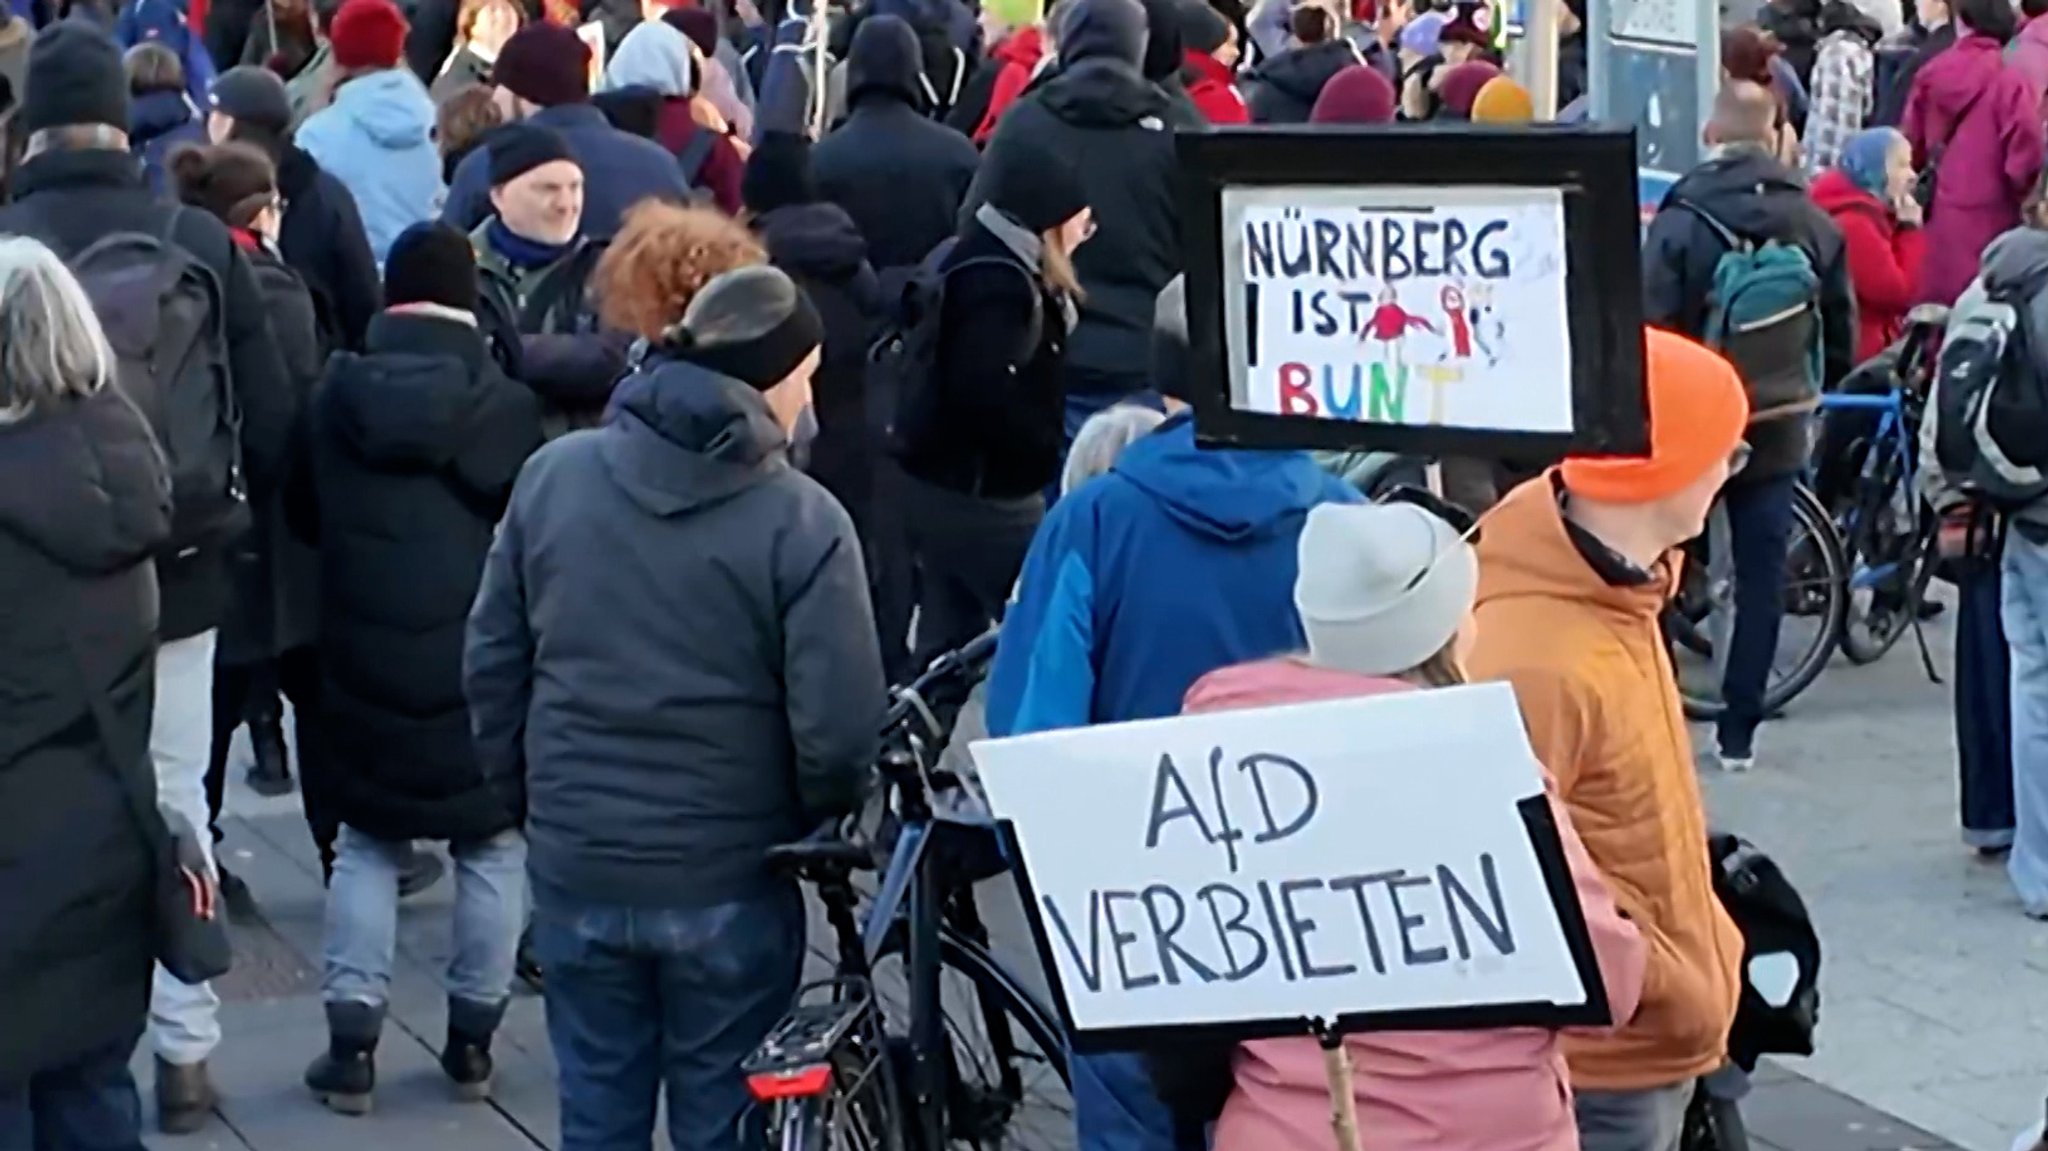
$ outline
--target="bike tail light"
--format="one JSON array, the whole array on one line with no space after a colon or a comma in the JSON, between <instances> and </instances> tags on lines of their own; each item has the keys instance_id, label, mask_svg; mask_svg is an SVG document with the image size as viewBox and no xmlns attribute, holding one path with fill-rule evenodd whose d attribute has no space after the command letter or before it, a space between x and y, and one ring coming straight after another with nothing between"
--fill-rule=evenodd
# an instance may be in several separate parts
<instances>
[{"instance_id":1,"label":"bike tail light","mask_svg":"<svg viewBox=\"0 0 2048 1151\"><path fill-rule=\"evenodd\" d=\"M759 1102L770 1102L783 1099L815 1097L825 1093L831 1083L831 1066L823 1063L809 1066L751 1073L748 1077L747 1086L754 1099Z\"/></svg>"}]
</instances>

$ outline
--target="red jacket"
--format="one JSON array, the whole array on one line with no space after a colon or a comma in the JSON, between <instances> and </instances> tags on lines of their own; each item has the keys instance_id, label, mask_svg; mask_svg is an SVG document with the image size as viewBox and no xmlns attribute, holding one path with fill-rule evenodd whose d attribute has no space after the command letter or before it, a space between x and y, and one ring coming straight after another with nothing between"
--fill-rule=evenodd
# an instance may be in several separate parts
<instances>
[{"instance_id":1,"label":"red jacket","mask_svg":"<svg viewBox=\"0 0 2048 1151\"><path fill-rule=\"evenodd\" d=\"M1837 170L1828 170L1816 178L1811 187L1812 200L1832 217L1843 236L1858 319L1856 359L1859 363L1879 353L1900 335L1905 315L1915 301L1925 237L1921 228L1899 226L1888 207Z\"/></svg>"},{"instance_id":2,"label":"red jacket","mask_svg":"<svg viewBox=\"0 0 2048 1151\"><path fill-rule=\"evenodd\" d=\"M740 186L745 164L730 140L720 137L712 144L699 171L691 182L693 187L708 192L721 210L730 215L738 215L742 209ZM679 157L692 138L700 132L709 132L692 117L689 100L681 98L665 98L657 123L656 142Z\"/></svg>"},{"instance_id":3,"label":"red jacket","mask_svg":"<svg viewBox=\"0 0 2048 1151\"><path fill-rule=\"evenodd\" d=\"M1003 113L1022 95L1044 54L1043 34L1036 25L1027 25L999 44L990 54L991 58L1001 62L1002 67L992 88L984 117L972 134L972 140L978 145L986 145Z\"/></svg>"},{"instance_id":4,"label":"red jacket","mask_svg":"<svg viewBox=\"0 0 2048 1151\"><path fill-rule=\"evenodd\" d=\"M1206 53L1187 51L1184 56L1185 72L1189 75L1186 88L1196 107L1210 124L1246 124L1251 122L1246 104L1234 87L1232 73L1222 63Z\"/></svg>"}]
</instances>

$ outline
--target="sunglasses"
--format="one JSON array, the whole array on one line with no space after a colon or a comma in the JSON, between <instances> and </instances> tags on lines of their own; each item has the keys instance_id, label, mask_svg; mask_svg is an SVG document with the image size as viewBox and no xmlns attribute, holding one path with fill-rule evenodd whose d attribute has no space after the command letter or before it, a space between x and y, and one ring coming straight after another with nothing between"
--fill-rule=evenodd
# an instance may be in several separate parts
<instances>
[{"instance_id":1,"label":"sunglasses","mask_svg":"<svg viewBox=\"0 0 2048 1151\"><path fill-rule=\"evenodd\" d=\"M1416 507L1440 519L1459 534L1453 546L1477 544L1481 535L1479 518L1466 509L1425 488L1405 484L1393 487L1374 499L1374 504L1387 505L1405 504ZM1413 591L1433 570L1443 553L1439 553L1412 577L1402 590L1402 594Z\"/></svg>"}]
</instances>

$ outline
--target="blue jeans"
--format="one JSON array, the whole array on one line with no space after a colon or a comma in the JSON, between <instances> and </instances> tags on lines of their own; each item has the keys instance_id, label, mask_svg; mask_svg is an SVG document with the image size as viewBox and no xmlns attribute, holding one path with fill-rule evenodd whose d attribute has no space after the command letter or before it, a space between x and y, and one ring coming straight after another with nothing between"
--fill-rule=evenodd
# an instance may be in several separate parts
<instances>
[{"instance_id":1,"label":"blue jeans","mask_svg":"<svg viewBox=\"0 0 2048 1151\"><path fill-rule=\"evenodd\" d=\"M337 854L327 898L324 949L323 999L384 1005L397 942L400 876L413 852L411 843L385 843L344 825L337 840ZM516 829L479 842L459 842L449 845L456 873L453 932L455 949L446 974L446 989L450 999L492 1007L509 998L517 944L526 916L525 840Z\"/></svg>"},{"instance_id":2,"label":"blue jeans","mask_svg":"<svg viewBox=\"0 0 2048 1151\"><path fill-rule=\"evenodd\" d=\"M1198 1138L1189 1145L1177 1138L1173 1116L1155 1091L1143 1058L1133 1052L1086 1055L1076 1054L1072 1060L1072 1088L1079 1151L1204 1151Z\"/></svg>"},{"instance_id":3,"label":"blue jeans","mask_svg":"<svg viewBox=\"0 0 2048 1151\"><path fill-rule=\"evenodd\" d=\"M1954 720L1957 740L1961 821L1965 843L1982 850L2012 847L2015 819L2011 653L2002 621L2003 603L2001 564L1973 562L1957 572L1958 600L1954 670Z\"/></svg>"},{"instance_id":4,"label":"blue jeans","mask_svg":"<svg viewBox=\"0 0 2048 1151\"><path fill-rule=\"evenodd\" d=\"M2048 546L2029 541L2016 527L2008 531L2003 554L2003 620L2011 652L2011 735L2014 812L2014 837L2007 872L2028 914L2048 917Z\"/></svg>"},{"instance_id":5,"label":"blue jeans","mask_svg":"<svg viewBox=\"0 0 2048 1151\"><path fill-rule=\"evenodd\" d=\"M545 973L544 993L550 1042L559 1068L561 1151L648 1151L659 1094L665 1089L670 1143L674 1151L758 1151L765 1142L765 1125L738 1068L790 1008L804 958L805 922L801 898L793 887L750 901L683 910L539 904L534 919L534 950Z\"/></svg>"},{"instance_id":6,"label":"blue jeans","mask_svg":"<svg viewBox=\"0 0 2048 1151\"><path fill-rule=\"evenodd\" d=\"M0 1085L0 1151L145 1151L141 1138L141 1102L128 1063L139 1036L99 1050L63 1068L39 1072L24 1084Z\"/></svg>"},{"instance_id":7,"label":"blue jeans","mask_svg":"<svg viewBox=\"0 0 2048 1151\"><path fill-rule=\"evenodd\" d=\"M1743 757L1753 755L1755 732L1764 717L1763 697L1776 654L1784 604L1784 582L1796 477L1790 475L1730 486L1721 495L1729 522L1732 550L1735 613L1722 693L1725 706L1717 726L1718 746L1724 756Z\"/></svg>"}]
</instances>

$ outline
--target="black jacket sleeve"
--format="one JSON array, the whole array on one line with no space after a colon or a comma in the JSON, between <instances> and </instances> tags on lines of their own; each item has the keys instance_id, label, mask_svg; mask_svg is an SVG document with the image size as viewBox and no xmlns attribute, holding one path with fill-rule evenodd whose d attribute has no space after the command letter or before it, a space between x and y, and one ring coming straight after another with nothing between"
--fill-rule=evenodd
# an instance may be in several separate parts
<instances>
[{"instance_id":1,"label":"black jacket sleeve","mask_svg":"<svg viewBox=\"0 0 2048 1151\"><path fill-rule=\"evenodd\" d=\"M1699 247L1708 240L1698 234L1704 227L1689 210L1673 207L1659 211L1653 220L1642 245L1642 267L1645 323L1696 338L1705 321L1703 305L1710 287L1711 261L1703 257Z\"/></svg>"},{"instance_id":2,"label":"black jacket sleeve","mask_svg":"<svg viewBox=\"0 0 2048 1151\"><path fill-rule=\"evenodd\" d=\"M474 414L473 439L453 461L454 480L475 496L478 507L488 510L494 520L503 513L521 466L542 443L539 403L531 391L495 372L485 390L485 399Z\"/></svg>"},{"instance_id":3,"label":"black jacket sleeve","mask_svg":"<svg viewBox=\"0 0 2048 1151\"><path fill-rule=\"evenodd\" d=\"M943 429L943 434L967 444L982 444L991 436L1009 437L1014 434L1012 391L1017 385L1017 375L1035 354L1044 321L1035 283L1021 267L991 263L958 269L948 274L934 371L947 399L946 411L961 422Z\"/></svg>"},{"instance_id":4,"label":"black jacket sleeve","mask_svg":"<svg viewBox=\"0 0 2048 1151\"><path fill-rule=\"evenodd\" d=\"M797 792L810 825L856 810L865 796L878 750L886 693L877 635L871 626L848 626L848 621L872 619L866 569L852 521L840 504L813 491L800 506L777 581L782 623L786 716L794 749Z\"/></svg>"},{"instance_id":5,"label":"black jacket sleeve","mask_svg":"<svg viewBox=\"0 0 2048 1151\"><path fill-rule=\"evenodd\" d=\"M345 347L355 351L361 349L371 319L381 307L381 276L369 243L365 226L353 197L337 185L340 194L330 197L333 201L327 276L334 293L335 320Z\"/></svg>"},{"instance_id":6,"label":"black jacket sleeve","mask_svg":"<svg viewBox=\"0 0 2048 1151\"><path fill-rule=\"evenodd\" d=\"M1817 233L1817 270L1820 276L1821 335L1823 348L1822 386L1831 391L1856 368L1857 320L1855 296L1851 282L1845 245L1838 226L1816 207L1811 213Z\"/></svg>"},{"instance_id":7,"label":"black jacket sleeve","mask_svg":"<svg viewBox=\"0 0 2048 1151\"><path fill-rule=\"evenodd\" d=\"M572 334L538 334L521 336L520 377L539 397L568 412L602 411L626 368L633 336L625 332L601 332Z\"/></svg>"},{"instance_id":8,"label":"black jacket sleeve","mask_svg":"<svg viewBox=\"0 0 2048 1151\"><path fill-rule=\"evenodd\" d=\"M997 59L989 59L982 62L963 87L959 99L945 116L944 123L965 136L971 137L986 115L995 85L1004 67L1004 62Z\"/></svg>"}]
</instances>

